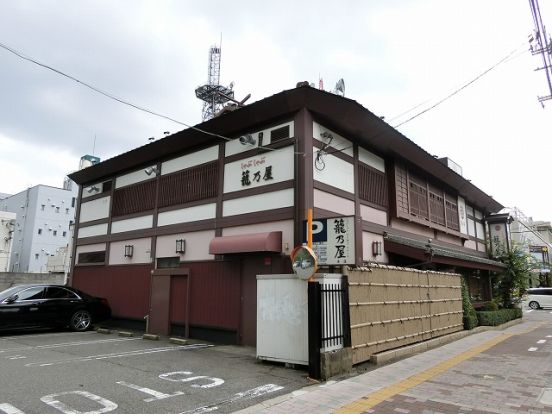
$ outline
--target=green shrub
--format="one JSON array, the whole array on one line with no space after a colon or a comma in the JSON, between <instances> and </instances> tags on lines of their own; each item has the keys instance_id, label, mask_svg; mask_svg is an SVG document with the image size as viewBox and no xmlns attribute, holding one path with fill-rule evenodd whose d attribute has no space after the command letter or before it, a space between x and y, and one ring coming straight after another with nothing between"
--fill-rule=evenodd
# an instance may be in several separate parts
<instances>
[{"instance_id":1,"label":"green shrub","mask_svg":"<svg viewBox=\"0 0 552 414\"><path fill-rule=\"evenodd\" d=\"M499 308L498 304L494 301L488 301L490 302L485 302L481 309L481 311L495 311L499 310Z\"/></svg>"},{"instance_id":2,"label":"green shrub","mask_svg":"<svg viewBox=\"0 0 552 414\"><path fill-rule=\"evenodd\" d=\"M463 316L463 321L464 329L469 330L475 328L478 324L478 318L475 310L469 298L468 291L463 277L462 280L462 294Z\"/></svg>"},{"instance_id":3,"label":"green shrub","mask_svg":"<svg viewBox=\"0 0 552 414\"><path fill-rule=\"evenodd\" d=\"M508 309L501 309L494 311L480 311L476 312L479 325L486 326L497 326L505 323L512 320L522 318L522 310L519 308L510 308Z\"/></svg>"}]
</instances>

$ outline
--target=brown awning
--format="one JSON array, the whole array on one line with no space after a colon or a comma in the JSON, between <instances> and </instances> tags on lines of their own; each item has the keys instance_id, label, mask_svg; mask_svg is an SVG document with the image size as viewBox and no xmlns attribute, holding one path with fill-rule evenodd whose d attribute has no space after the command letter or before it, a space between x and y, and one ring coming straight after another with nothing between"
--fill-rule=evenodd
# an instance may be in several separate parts
<instances>
[{"instance_id":1,"label":"brown awning","mask_svg":"<svg viewBox=\"0 0 552 414\"><path fill-rule=\"evenodd\" d=\"M477 252L470 252L463 248L453 248L437 244L438 242L426 240L420 240L388 233L384 235L384 247L386 252L393 253L419 260L421 262L431 262L461 267L499 272L503 271L506 267L503 263L490 259L482 254L478 256Z\"/></svg>"},{"instance_id":2,"label":"brown awning","mask_svg":"<svg viewBox=\"0 0 552 414\"><path fill-rule=\"evenodd\" d=\"M217 237L211 240L209 247L209 254L215 254L248 253L251 252L282 252L282 232L280 231L230 236Z\"/></svg>"}]
</instances>

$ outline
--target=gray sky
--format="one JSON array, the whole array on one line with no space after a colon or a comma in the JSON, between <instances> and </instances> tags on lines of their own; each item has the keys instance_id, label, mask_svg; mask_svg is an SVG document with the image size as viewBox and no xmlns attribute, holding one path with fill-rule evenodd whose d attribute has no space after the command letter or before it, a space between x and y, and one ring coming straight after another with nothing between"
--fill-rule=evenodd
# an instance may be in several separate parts
<instances>
[{"instance_id":1,"label":"gray sky","mask_svg":"<svg viewBox=\"0 0 552 414\"><path fill-rule=\"evenodd\" d=\"M540 220L552 220L551 162L552 152L552 100L543 110L536 97L548 94L544 73L533 71L543 62L528 52L528 37L534 29L528 0L408 0L236 2L148 1L0 0L0 43L118 97L192 125L201 122L201 103L194 95L195 88L207 81L208 48L222 39L221 84L233 82L237 99L251 93L250 103L294 86L299 81L317 82L321 76L327 91L341 78L345 79L347 97L355 100L394 126L441 100L511 54L509 59L434 109L397 128L431 154L450 157L463 168L464 176L507 207L517 206L527 215ZM37 184L61 186L64 176L78 167L79 157L92 153L103 160L147 143L149 137L161 138L164 131L176 132L184 127L112 101L73 81L21 59L0 48L0 192L15 193ZM550 0L540 0L541 10L548 32L552 34L552 5Z\"/></svg>"}]
</instances>

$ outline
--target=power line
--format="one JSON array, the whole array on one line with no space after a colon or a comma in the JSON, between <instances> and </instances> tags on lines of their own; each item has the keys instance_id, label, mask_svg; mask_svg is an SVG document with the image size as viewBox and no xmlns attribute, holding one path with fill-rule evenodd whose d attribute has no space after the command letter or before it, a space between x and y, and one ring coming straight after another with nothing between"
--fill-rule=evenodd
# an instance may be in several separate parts
<instances>
[{"instance_id":1,"label":"power line","mask_svg":"<svg viewBox=\"0 0 552 414\"><path fill-rule=\"evenodd\" d=\"M514 58L513 55L519 51L519 47L518 47L492 66L484 71L473 79L454 91L431 106L416 114L395 126L393 128L397 128L411 121L429 111L435 108L468 87L488 73L500 65ZM527 51L523 51L524 54Z\"/></svg>"},{"instance_id":2,"label":"power line","mask_svg":"<svg viewBox=\"0 0 552 414\"><path fill-rule=\"evenodd\" d=\"M0 47L6 50L22 59L30 62L58 74L82 85L108 98L133 108L147 113L176 123L205 134L212 136L221 138L230 142L231 138L214 133L206 131L173 118L162 114L141 106L102 90L95 86L79 79L62 71L40 62L32 57L26 56L22 53L0 42Z\"/></svg>"}]
</instances>

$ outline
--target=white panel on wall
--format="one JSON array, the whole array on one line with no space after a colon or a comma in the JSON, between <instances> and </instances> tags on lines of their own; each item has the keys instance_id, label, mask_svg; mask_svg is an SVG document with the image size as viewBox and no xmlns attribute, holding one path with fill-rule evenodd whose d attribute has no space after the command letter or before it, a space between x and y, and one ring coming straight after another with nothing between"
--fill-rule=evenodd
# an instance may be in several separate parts
<instances>
[{"instance_id":1,"label":"white panel on wall","mask_svg":"<svg viewBox=\"0 0 552 414\"><path fill-rule=\"evenodd\" d=\"M153 214L144 216L127 219L112 222L111 233L117 233L136 230L142 229L151 228L153 224Z\"/></svg>"},{"instance_id":2,"label":"white panel on wall","mask_svg":"<svg viewBox=\"0 0 552 414\"><path fill-rule=\"evenodd\" d=\"M224 193L232 192L290 180L294 179L294 149L292 145L275 151L271 151L252 157L226 164L224 171Z\"/></svg>"},{"instance_id":3,"label":"white panel on wall","mask_svg":"<svg viewBox=\"0 0 552 414\"><path fill-rule=\"evenodd\" d=\"M316 189L314 189L314 206L322 209L337 213L340 215L346 216L355 215L355 206L354 201L350 200Z\"/></svg>"},{"instance_id":4,"label":"white panel on wall","mask_svg":"<svg viewBox=\"0 0 552 414\"><path fill-rule=\"evenodd\" d=\"M482 240L485 239L484 228L484 226L479 222L475 222L476 226L477 238Z\"/></svg>"},{"instance_id":5,"label":"white panel on wall","mask_svg":"<svg viewBox=\"0 0 552 414\"><path fill-rule=\"evenodd\" d=\"M79 253L93 252L98 251L105 251L106 249L106 243L95 243L97 244L93 244L77 246L76 251L76 255L78 258Z\"/></svg>"},{"instance_id":6,"label":"white panel on wall","mask_svg":"<svg viewBox=\"0 0 552 414\"><path fill-rule=\"evenodd\" d=\"M148 170L148 168L152 168L155 166L151 166L126 174L120 176L116 178L115 183L115 188L119 188L141 182L155 177L151 170ZM149 176L146 171L150 171Z\"/></svg>"},{"instance_id":7,"label":"white panel on wall","mask_svg":"<svg viewBox=\"0 0 552 414\"><path fill-rule=\"evenodd\" d=\"M459 222L459 226L460 232L464 234L468 234L467 219L467 211L465 201L465 199L461 197L458 197L457 207L458 207Z\"/></svg>"},{"instance_id":8,"label":"white panel on wall","mask_svg":"<svg viewBox=\"0 0 552 414\"><path fill-rule=\"evenodd\" d=\"M362 232L363 248L363 260L369 262L388 263L388 256L383 248L384 242L383 236L381 235L368 232ZM377 256L373 254L373 242L377 242L381 243L381 248L382 254Z\"/></svg>"},{"instance_id":9,"label":"white panel on wall","mask_svg":"<svg viewBox=\"0 0 552 414\"><path fill-rule=\"evenodd\" d=\"M241 226L227 227L223 229L222 236L229 236L251 234L276 231L282 231L282 253L289 254L295 245L294 242L294 224L293 220L281 220L283 221L268 222Z\"/></svg>"},{"instance_id":10,"label":"white panel on wall","mask_svg":"<svg viewBox=\"0 0 552 414\"><path fill-rule=\"evenodd\" d=\"M354 165L330 154L322 155L322 162L317 163L316 159L318 150L314 148L313 151L313 172L314 180L354 194Z\"/></svg>"},{"instance_id":11,"label":"white panel on wall","mask_svg":"<svg viewBox=\"0 0 552 414\"><path fill-rule=\"evenodd\" d=\"M273 209L294 206L294 189L288 189L277 191L225 201L223 203L223 216L229 216Z\"/></svg>"},{"instance_id":12,"label":"white panel on wall","mask_svg":"<svg viewBox=\"0 0 552 414\"><path fill-rule=\"evenodd\" d=\"M469 235L474 237L476 235L475 232L475 224L474 220L470 219L468 219L468 233Z\"/></svg>"},{"instance_id":13,"label":"white panel on wall","mask_svg":"<svg viewBox=\"0 0 552 414\"><path fill-rule=\"evenodd\" d=\"M184 223L195 221L216 218L216 203L211 203L202 205L174 210L159 213L158 218L158 226L173 225L173 224Z\"/></svg>"},{"instance_id":14,"label":"white panel on wall","mask_svg":"<svg viewBox=\"0 0 552 414\"><path fill-rule=\"evenodd\" d=\"M270 140L271 131L287 126L289 125L290 137L294 137L294 121L283 123L263 130L249 133L255 142L251 144L243 144L239 141L239 137L233 140L226 142L225 147L225 156L228 156L236 154L259 147L260 135L262 135L262 145L267 145L271 143Z\"/></svg>"},{"instance_id":15,"label":"white panel on wall","mask_svg":"<svg viewBox=\"0 0 552 414\"><path fill-rule=\"evenodd\" d=\"M215 236L215 230L208 230L206 231L201 231L175 234L163 236L158 236L157 240L156 253L156 258L165 257L170 257L179 256L181 261L206 260L210 260L214 259L214 255L210 255L208 251L210 242ZM185 240L185 254L176 253L176 240L181 239Z\"/></svg>"},{"instance_id":16,"label":"white panel on wall","mask_svg":"<svg viewBox=\"0 0 552 414\"><path fill-rule=\"evenodd\" d=\"M370 222L379 224L387 227L387 222L388 218L387 216L387 212L380 210L361 204L360 205L360 209L362 220Z\"/></svg>"},{"instance_id":17,"label":"white panel on wall","mask_svg":"<svg viewBox=\"0 0 552 414\"><path fill-rule=\"evenodd\" d=\"M151 263L151 238L140 238L131 240L112 242L110 243L109 264L112 265L126 264ZM125 246L132 245L133 247L133 252L132 257L125 257Z\"/></svg>"},{"instance_id":18,"label":"white panel on wall","mask_svg":"<svg viewBox=\"0 0 552 414\"><path fill-rule=\"evenodd\" d=\"M106 235L108 230L108 225L109 224L106 223L102 224L85 227L80 227L78 233L78 238L93 237L93 236Z\"/></svg>"},{"instance_id":19,"label":"white panel on wall","mask_svg":"<svg viewBox=\"0 0 552 414\"><path fill-rule=\"evenodd\" d=\"M167 161L162 163L161 170L161 175L163 175L178 171L219 159L219 146L214 146Z\"/></svg>"},{"instance_id":20,"label":"white panel on wall","mask_svg":"<svg viewBox=\"0 0 552 414\"><path fill-rule=\"evenodd\" d=\"M318 140L338 149L343 149L343 153L351 156L352 157L354 153L353 150L353 146L352 142L346 139L340 135L317 123L318 122L313 122L313 137ZM330 143L330 137L324 135L323 137L324 133L329 134L333 137Z\"/></svg>"},{"instance_id":21,"label":"white panel on wall","mask_svg":"<svg viewBox=\"0 0 552 414\"><path fill-rule=\"evenodd\" d=\"M359 161L372 167L382 172L385 172L385 163L384 159L363 148L359 147Z\"/></svg>"},{"instance_id":22,"label":"white panel on wall","mask_svg":"<svg viewBox=\"0 0 552 414\"><path fill-rule=\"evenodd\" d=\"M81 205L79 220L80 223L95 220L106 218L109 216L110 202L110 196L106 196L108 197L104 197L83 203Z\"/></svg>"}]
</instances>

